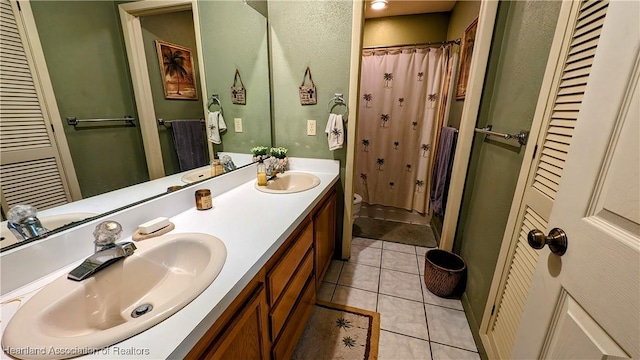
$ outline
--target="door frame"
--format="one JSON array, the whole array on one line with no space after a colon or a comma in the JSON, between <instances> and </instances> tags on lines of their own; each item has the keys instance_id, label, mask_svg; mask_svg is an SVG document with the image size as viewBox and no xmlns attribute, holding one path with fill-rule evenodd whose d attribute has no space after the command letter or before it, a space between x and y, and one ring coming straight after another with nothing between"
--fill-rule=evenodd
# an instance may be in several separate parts
<instances>
[{"instance_id":1,"label":"door frame","mask_svg":"<svg viewBox=\"0 0 640 360\"><path fill-rule=\"evenodd\" d=\"M454 163L446 208L446 213L441 236L439 248L450 251L453 247L466 179L475 127L478 117L480 102L484 86L484 82L497 14L498 2L491 0L482 0L478 16L478 25L473 55L470 67L470 75L462 114ZM357 139L357 130L360 82L362 42L364 26L364 10L365 2L361 0L354 0L353 5L351 48L351 60L349 90L349 105L352 116L348 124L347 130L351 139ZM342 258L347 260L350 256L350 251L352 235L353 205L356 141L348 141L345 169L344 204Z\"/></svg>"},{"instance_id":2,"label":"door frame","mask_svg":"<svg viewBox=\"0 0 640 360\"><path fill-rule=\"evenodd\" d=\"M190 10L192 11L197 53L201 93L201 99L205 113L207 109L206 82L205 77L198 9L196 0L169 0L160 2L152 0L142 0L134 2L122 4L118 6L134 93L149 176L150 180L165 177L165 172L158 130L158 125L156 117L144 47L140 17ZM210 156L212 151L211 145L209 144Z\"/></svg>"}]
</instances>

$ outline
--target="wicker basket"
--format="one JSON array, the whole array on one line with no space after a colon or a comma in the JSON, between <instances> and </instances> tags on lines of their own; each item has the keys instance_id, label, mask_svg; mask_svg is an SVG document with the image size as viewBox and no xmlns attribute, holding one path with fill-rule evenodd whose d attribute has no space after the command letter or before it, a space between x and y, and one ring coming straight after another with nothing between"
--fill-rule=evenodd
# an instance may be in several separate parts
<instances>
[{"instance_id":1,"label":"wicker basket","mask_svg":"<svg viewBox=\"0 0 640 360\"><path fill-rule=\"evenodd\" d=\"M425 264L424 279L426 287L434 294L441 297L448 297L453 293L462 278L466 268L466 264L464 260L454 253L438 249L428 250L425 256Z\"/></svg>"}]
</instances>

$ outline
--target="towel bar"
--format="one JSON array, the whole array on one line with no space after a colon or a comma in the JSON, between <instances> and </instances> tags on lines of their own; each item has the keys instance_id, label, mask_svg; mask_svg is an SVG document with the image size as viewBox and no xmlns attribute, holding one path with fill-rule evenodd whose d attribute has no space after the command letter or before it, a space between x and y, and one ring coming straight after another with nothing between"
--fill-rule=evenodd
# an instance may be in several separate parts
<instances>
[{"instance_id":1,"label":"towel bar","mask_svg":"<svg viewBox=\"0 0 640 360\"><path fill-rule=\"evenodd\" d=\"M507 140L517 140L520 145L526 145L528 136L530 131L521 130L521 132L517 134L508 134L492 131L492 125L488 125L487 127L483 128L475 128L475 132L478 133L484 134L488 137L489 136L497 136Z\"/></svg>"},{"instance_id":2,"label":"towel bar","mask_svg":"<svg viewBox=\"0 0 640 360\"><path fill-rule=\"evenodd\" d=\"M127 115L123 116L125 117L119 118L108 118L86 119L78 119L75 117L68 117L66 118L68 125L74 126L74 127L83 122L98 122L121 121L126 121L128 126L135 126L135 118Z\"/></svg>"},{"instance_id":3,"label":"towel bar","mask_svg":"<svg viewBox=\"0 0 640 360\"><path fill-rule=\"evenodd\" d=\"M171 120L157 119L158 126L161 126L170 127L172 122L177 121L197 120L198 120L203 123L206 121L203 119L177 119Z\"/></svg>"}]
</instances>

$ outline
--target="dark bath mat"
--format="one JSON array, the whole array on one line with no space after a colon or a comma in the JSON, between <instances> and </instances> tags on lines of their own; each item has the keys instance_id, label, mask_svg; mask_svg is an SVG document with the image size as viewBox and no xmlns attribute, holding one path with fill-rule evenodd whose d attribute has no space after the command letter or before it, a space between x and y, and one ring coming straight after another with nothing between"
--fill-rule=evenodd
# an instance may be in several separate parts
<instances>
[{"instance_id":1,"label":"dark bath mat","mask_svg":"<svg viewBox=\"0 0 640 360\"><path fill-rule=\"evenodd\" d=\"M433 231L430 226L403 223L393 221L381 220L365 217L359 217L355 219L353 227L353 236L382 240L412 245L432 248L438 246L434 236Z\"/></svg>"}]
</instances>

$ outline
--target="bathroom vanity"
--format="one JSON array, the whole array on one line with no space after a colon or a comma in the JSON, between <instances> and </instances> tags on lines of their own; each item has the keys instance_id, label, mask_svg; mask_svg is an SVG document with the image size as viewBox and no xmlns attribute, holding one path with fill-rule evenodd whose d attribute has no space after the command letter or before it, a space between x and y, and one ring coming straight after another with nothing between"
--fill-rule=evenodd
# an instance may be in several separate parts
<instances>
[{"instance_id":1,"label":"bathroom vanity","mask_svg":"<svg viewBox=\"0 0 640 360\"><path fill-rule=\"evenodd\" d=\"M48 284L67 273L93 252L92 231L96 224L105 219L117 221L123 226L123 234L132 234L139 224L160 216L169 217L176 227L170 234L198 232L214 236L225 242L227 259L220 273L210 286L183 308L162 322L130 338L82 358L121 358L138 359L219 357L268 358L289 358L303 330L316 298L316 288L329 265L335 249L336 184L339 178L338 161L290 158L291 170L312 173L320 179L320 185L306 191L288 194L271 194L255 190L256 169L253 165L143 203L39 241L3 253L0 264L3 288L1 320L2 330L21 305ZM194 191L201 188L212 189L213 209L204 211L195 210ZM10 358L4 351L1 358ZM123 236L122 241L131 240Z\"/></svg>"}]
</instances>

